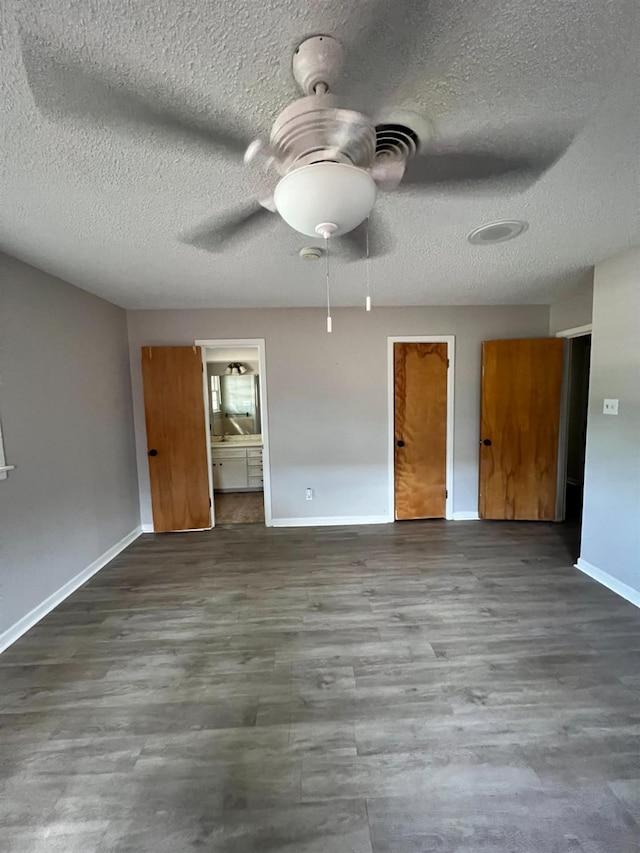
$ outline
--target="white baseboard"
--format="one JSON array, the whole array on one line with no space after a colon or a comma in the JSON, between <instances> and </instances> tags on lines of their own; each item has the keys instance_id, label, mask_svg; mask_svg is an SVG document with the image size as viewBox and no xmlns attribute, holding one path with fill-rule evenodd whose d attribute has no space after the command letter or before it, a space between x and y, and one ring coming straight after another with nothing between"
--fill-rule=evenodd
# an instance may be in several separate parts
<instances>
[{"instance_id":1,"label":"white baseboard","mask_svg":"<svg viewBox=\"0 0 640 853\"><path fill-rule=\"evenodd\" d=\"M615 593L640 608L640 591L637 590L618 580L609 574L599 569L595 566L582 558L579 558L575 567L593 579L597 581Z\"/></svg>"},{"instance_id":2,"label":"white baseboard","mask_svg":"<svg viewBox=\"0 0 640 853\"><path fill-rule=\"evenodd\" d=\"M159 535L174 533L202 532L207 532L213 529L213 525L209 527L201 528L196 528L180 529L173 531L165 531ZM145 534L148 533L155 533L154 524L141 524L141 533Z\"/></svg>"},{"instance_id":3,"label":"white baseboard","mask_svg":"<svg viewBox=\"0 0 640 853\"><path fill-rule=\"evenodd\" d=\"M336 526L345 525L360 525L393 523L394 517L387 515L379 516L310 517L278 518L272 519L272 527L278 527ZM451 520L478 520L479 517L477 512L465 511L460 512L454 512Z\"/></svg>"},{"instance_id":4,"label":"white baseboard","mask_svg":"<svg viewBox=\"0 0 640 853\"><path fill-rule=\"evenodd\" d=\"M276 518L272 519L272 527L304 527L327 526L359 525L382 524L393 522L393 518L388 515L381 515L379 516L355 516L333 517L310 517Z\"/></svg>"},{"instance_id":5,"label":"white baseboard","mask_svg":"<svg viewBox=\"0 0 640 853\"><path fill-rule=\"evenodd\" d=\"M142 528L138 526L105 552L97 559L48 597L0 635L0 653L4 651L57 606L112 560L142 534Z\"/></svg>"}]
</instances>

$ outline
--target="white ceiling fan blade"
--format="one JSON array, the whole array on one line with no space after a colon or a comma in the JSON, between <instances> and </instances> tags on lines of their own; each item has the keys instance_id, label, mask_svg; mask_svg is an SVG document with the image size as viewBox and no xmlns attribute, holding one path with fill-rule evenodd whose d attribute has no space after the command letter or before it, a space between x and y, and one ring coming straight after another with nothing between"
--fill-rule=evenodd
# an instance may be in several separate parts
<instances>
[{"instance_id":1,"label":"white ceiling fan blade","mask_svg":"<svg viewBox=\"0 0 640 853\"><path fill-rule=\"evenodd\" d=\"M23 34L21 40L22 59L29 87L37 110L50 121L61 122L70 119L82 119L110 129L148 127L152 130L175 135L243 156L252 140L231 127L189 108L168 103L166 95L152 85L143 92L129 90L115 73L83 61L61 49L30 34Z\"/></svg>"},{"instance_id":2,"label":"white ceiling fan blade","mask_svg":"<svg viewBox=\"0 0 640 853\"><path fill-rule=\"evenodd\" d=\"M448 185L452 186L497 185L504 189L522 190L536 181L555 163L565 150L565 146L531 145L523 146L518 144L480 149L469 146L462 146L456 151L425 151L411 159L407 164L402 186L418 185L427 186Z\"/></svg>"},{"instance_id":3,"label":"white ceiling fan blade","mask_svg":"<svg viewBox=\"0 0 640 853\"><path fill-rule=\"evenodd\" d=\"M404 158L391 156L377 156L370 170L372 176L377 186L384 191L392 191L398 187L402 180L406 169L406 161Z\"/></svg>"},{"instance_id":4,"label":"white ceiling fan blade","mask_svg":"<svg viewBox=\"0 0 640 853\"><path fill-rule=\"evenodd\" d=\"M246 236L253 231L264 226L269 216L273 214L275 208L269 198L259 202L252 202L221 216L210 217L182 237L181 241L196 248L211 252L219 252L224 250L228 244L237 238Z\"/></svg>"},{"instance_id":5,"label":"white ceiling fan blade","mask_svg":"<svg viewBox=\"0 0 640 853\"><path fill-rule=\"evenodd\" d=\"M355 38L344 41L345 53L341 88L348 92L350 101L369 114L376 113L376 107L392 100L397 87L398 75L390 74L389 69L402 69L406 66L407 58L413 55L423 35L428 29L431 19L430 3L420 0L376 0L367 6L366 15L353 7L358 18L358 32Z\"/></svg>"}]
</instances>

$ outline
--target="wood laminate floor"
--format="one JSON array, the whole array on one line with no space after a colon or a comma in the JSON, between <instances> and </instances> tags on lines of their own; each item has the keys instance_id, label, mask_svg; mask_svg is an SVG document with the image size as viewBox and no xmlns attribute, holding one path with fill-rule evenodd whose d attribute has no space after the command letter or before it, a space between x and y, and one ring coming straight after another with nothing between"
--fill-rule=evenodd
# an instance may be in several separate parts
<instances>
[{"instance_id":1,"label":"wood laminate floor","mask_svg":"<svg viewBox=\"0 0 640 853\"><path fill-rule=\"evenodd\" d=\"M196 533L143 537L0 657L1 714L0 849L5 853L181 853L187 851L298 853L629 853L640 850L640 611L571 568L571 544L563 525L485 522L424 522L370 527L272 530L256 525Z\"/></svg>"}]
</instances>

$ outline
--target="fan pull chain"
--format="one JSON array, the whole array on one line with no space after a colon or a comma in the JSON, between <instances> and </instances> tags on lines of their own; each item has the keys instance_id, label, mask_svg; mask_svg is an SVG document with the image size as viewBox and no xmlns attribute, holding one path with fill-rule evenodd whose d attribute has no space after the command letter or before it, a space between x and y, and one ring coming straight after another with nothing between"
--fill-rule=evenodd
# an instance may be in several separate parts
<instances>
[{"instance_id":1,"label":"fan pull chain","mask_svg":"<svg viewBox=\"0 0 640 853\"><path fill-rule=\"evenodd\" d=\"M370 289L370 259L369 236L369 218L367 217L365 230L366 246L366 289L365 310L370 313L372 305Z\"/></svg>"},{"instance_id":2,"label":"fan pull chain","mask_svg":"<svg viewBox=\"0 0 640 853\"><path fill-rule=\"evenodd\" d=\"M329 238L325 235L325 257L326 261L325 265L326 281L327 311L327 333L332 333L332 321L330 303L330 284L329 261Z\"/></svg>"}]
</instances>

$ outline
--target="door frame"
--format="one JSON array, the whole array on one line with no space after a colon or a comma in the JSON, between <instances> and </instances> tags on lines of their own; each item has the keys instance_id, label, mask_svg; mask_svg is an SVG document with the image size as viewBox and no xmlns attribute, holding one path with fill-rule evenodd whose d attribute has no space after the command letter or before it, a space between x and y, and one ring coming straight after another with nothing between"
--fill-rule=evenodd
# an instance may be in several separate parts
<instances>
[{"instance_id":1,"label":"door frame","mask_svg":"<svg viewBox=\"0 0 640 853\"><path fill-rule=\"evenodd\" d=\"M203 364L203 403L205 410L207 437L208 474L212 514L212 526L215 527L215 505L213 483L210 432L209 401L209 390L207 386L206 349L241 347L255 347L258 351L259 372L258 379L260 398L261 428L263 451L263 491L265 526L272 527L272 502L271 487L267 389L266 372L266 347L264 338L240 339L217 339L200 339L195 341L196 346L201 347Z\"/></svg>"},{"instance_id":2,"label":"door frame","mask_svg":"<svg viewBox=\"0 0 640 853\"><path fill-rule=\"evenodd\" d=\"M592 323L581 326L562 330L555 333L555 337L565 339L563 373L558 452L557 491L555 522L564 522L566 515L566 477L568 458L568 435L569 401L572 351L571 346L571 340L579 337L592 336Z\"/></svg>"},{"instance_id":3,"label":"door frame","mask_svg":"<svg viewBox=\"0 0 640 853\"><path fill-rule=\"evenodd\" d=\"M394 454L395 440L395 388L394 343L445 343L447 347L447 356L449 363L447 375L447 414L446 437L446 485L447 495L445 503L445 519L452 520L454 516L453 511L454 427L455 346L455 335L404 335L388 337L387 367L388 371L388 473L389 513L391 521L395 519L395 458Z\"/></svg>"}]
</instances>

